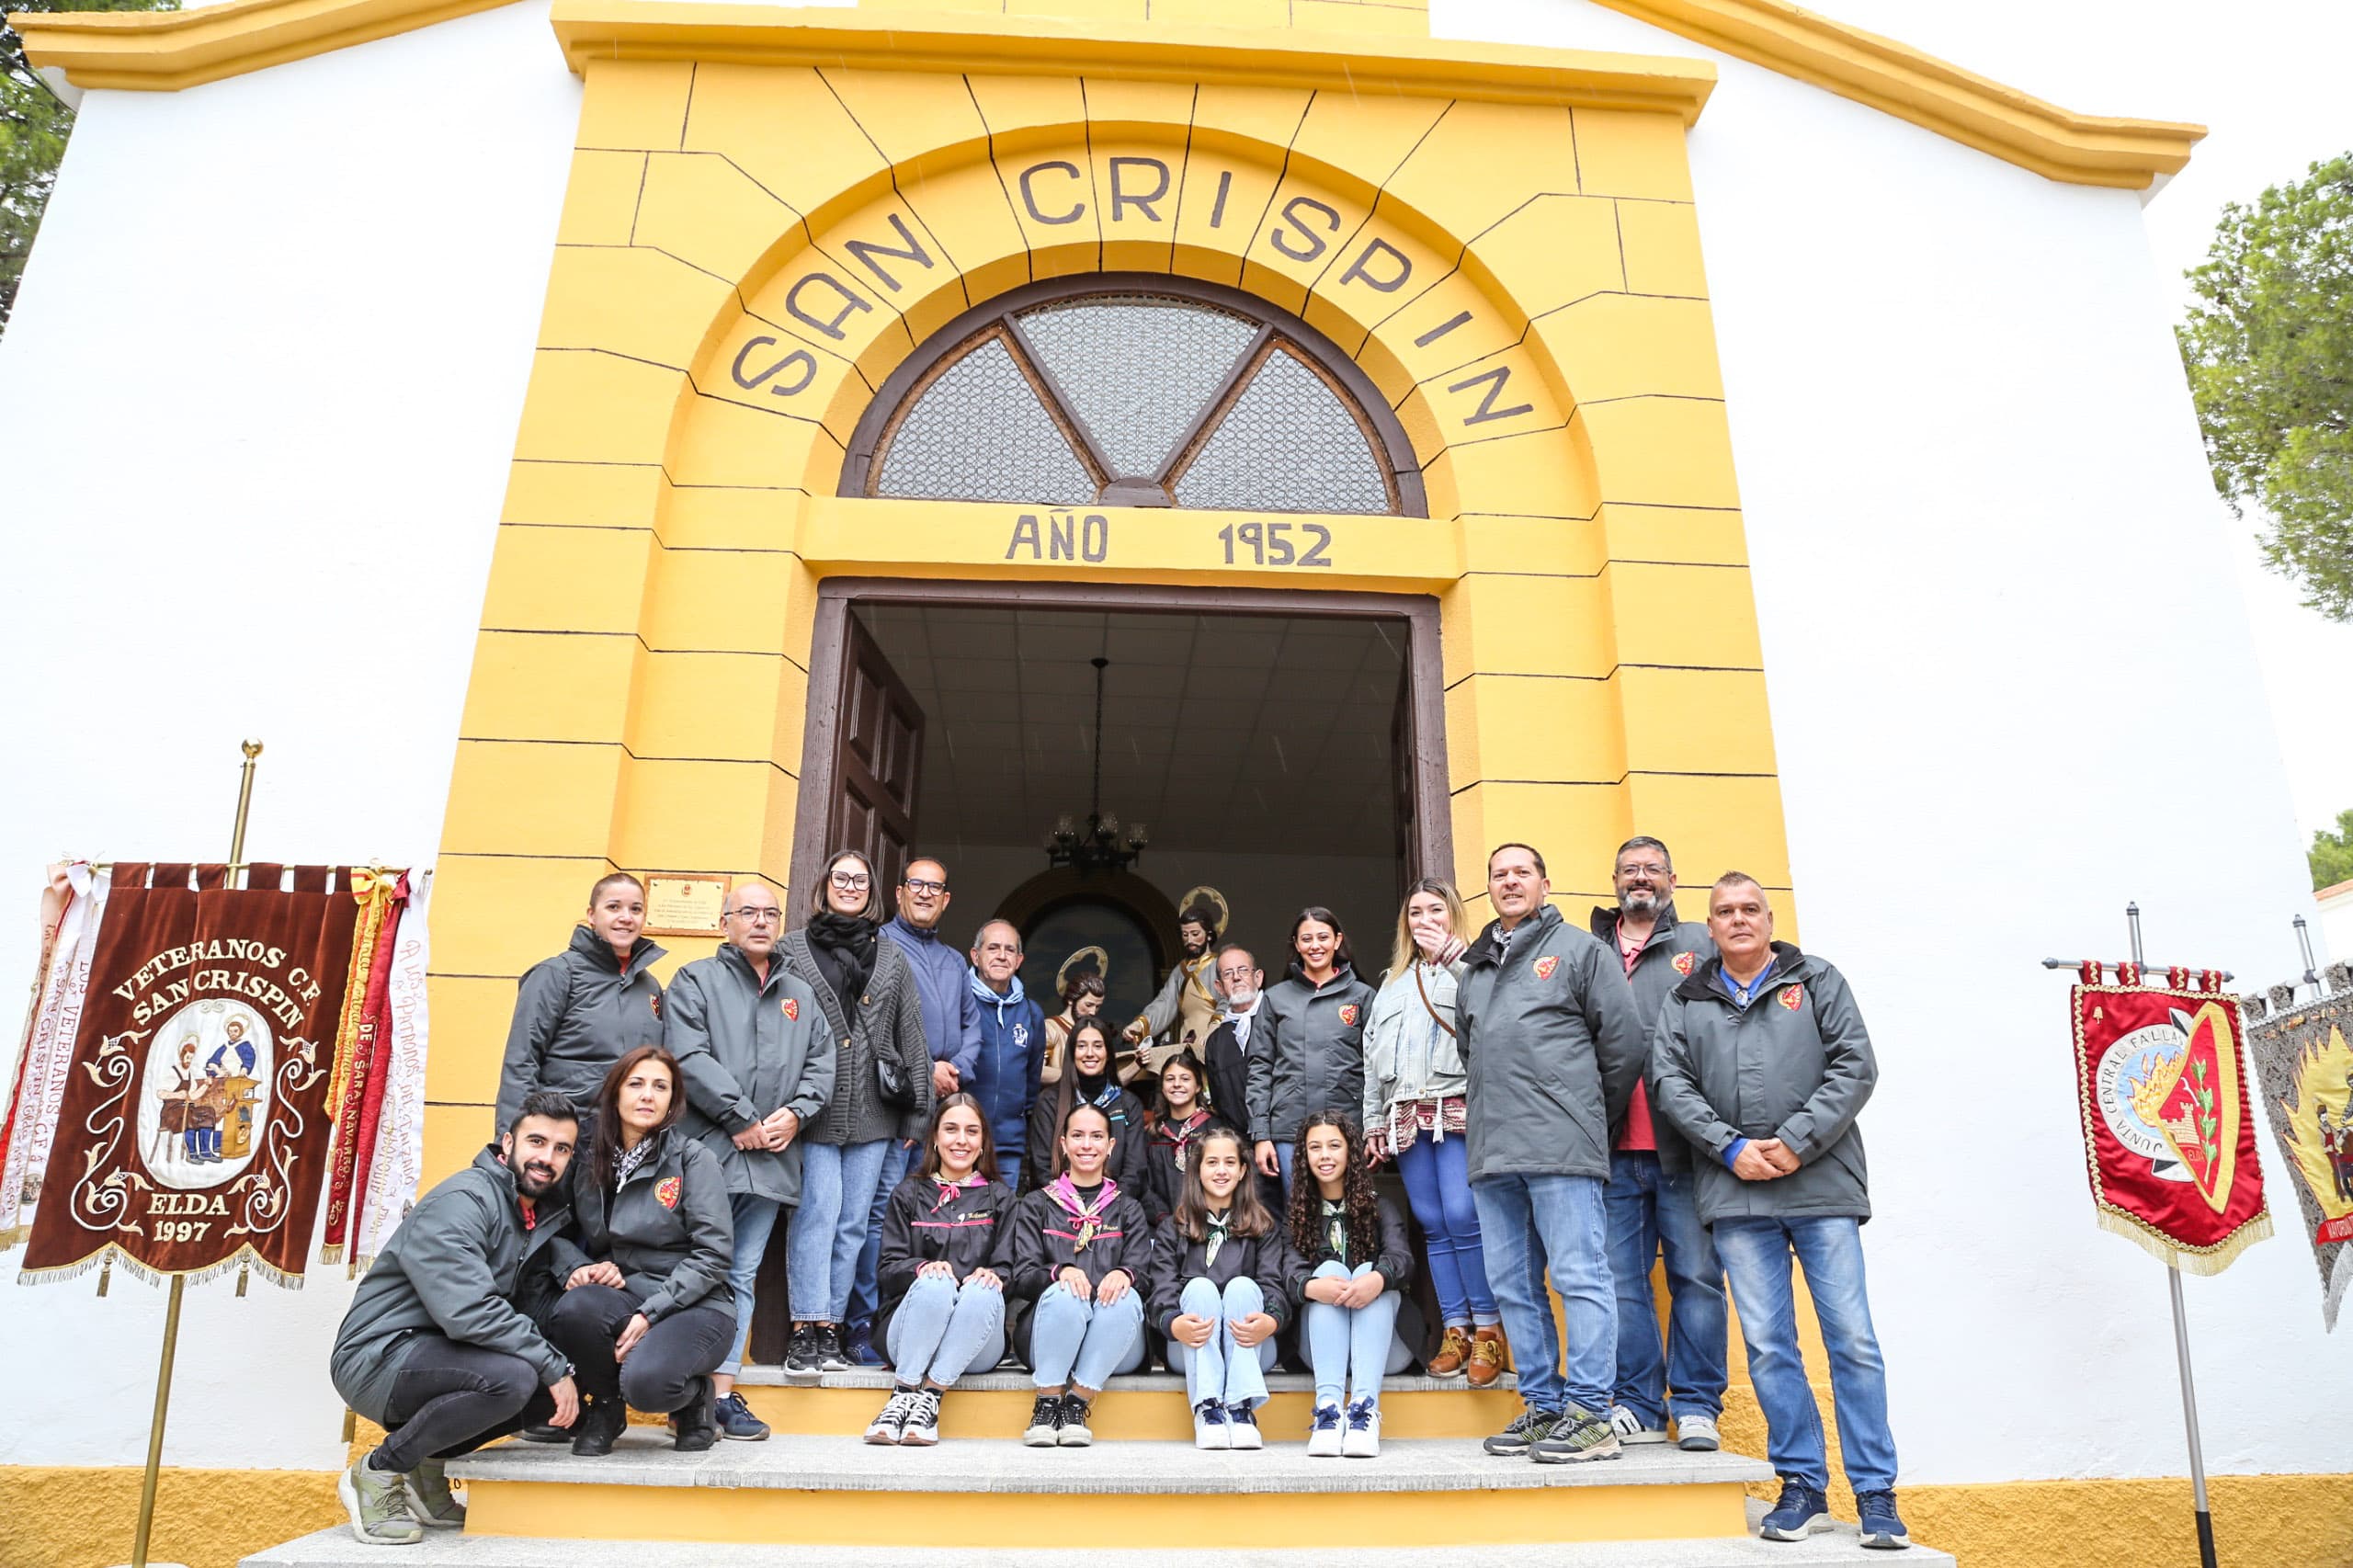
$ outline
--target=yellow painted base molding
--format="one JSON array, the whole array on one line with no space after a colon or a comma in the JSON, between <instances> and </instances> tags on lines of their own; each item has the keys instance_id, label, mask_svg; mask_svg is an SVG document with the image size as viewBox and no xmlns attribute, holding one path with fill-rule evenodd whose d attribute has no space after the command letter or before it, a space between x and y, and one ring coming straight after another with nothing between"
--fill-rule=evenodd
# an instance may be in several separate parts
<instances>
[{"instance_id":1,"label":"yellow painted base molding","mask_svg":"<svg viewBox=\"0 0 2353 1568\"><path fill-rule=\"evenodd\" d=\"M165 1469L161 1473L150 1559L198 1568L233 1568L244 1557L342 1521L345 1516L335 1494L336 1472L325 1471ZM53 1467L0 1466L0 1561L9 1568L100 1568L131 1561L142 1479L141 1467Z\"/></svg>"},{"instance_id":2,"label":"yellow painted base molding","mask_svg":"<svg viewBox=\"0 0 2353 1568\"><path fill-rule=\"evenodd\" d=\"M1913 1538L1954 1554L1963 1568L2198 1568L2190 1483L2184 1477L2134 1480L2109 1479L1909 1487L1898 1492L1903 1513ZM2249 1568L2343 1568L2353 1563L2353 1474L2278 1474L2210 1478L2210 1493L2220 1562Z\"/></svg>"}]
</instances>

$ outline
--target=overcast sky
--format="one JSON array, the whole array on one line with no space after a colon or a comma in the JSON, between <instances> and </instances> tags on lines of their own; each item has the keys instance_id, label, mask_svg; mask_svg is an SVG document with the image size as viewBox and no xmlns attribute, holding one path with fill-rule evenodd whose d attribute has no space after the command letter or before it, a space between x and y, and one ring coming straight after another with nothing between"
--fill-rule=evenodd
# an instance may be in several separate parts
<instances>
[{"instance_id":1,"label":"overcast sky","mask_svg":"<svg viewBox=\"0 0 2353 1568\"><path fill-rule=\"evenodd\" d=\"M2222 206L2253 200L2268 186L2302 176L2310 164L2353 149L2353 93L2347 90L2347 62L2353 60L2353 6L2343 0L1805 0L1811 8L1884 34L2081 113L2195 121L2211 128L2188 165L2145 208L2151 242L2161 269L2174 278L2203 260ZM2254 542L2255 523L2238 523L2217 500L2217 516L2239 545L2240 574L2301 824L2309 835L2353 802L2353 625L2335 624L2302 608L2292 585L2265 570ZM2181 309L2190 301L2186 283L2177 292Z\"/></svg>"}]
</instances>

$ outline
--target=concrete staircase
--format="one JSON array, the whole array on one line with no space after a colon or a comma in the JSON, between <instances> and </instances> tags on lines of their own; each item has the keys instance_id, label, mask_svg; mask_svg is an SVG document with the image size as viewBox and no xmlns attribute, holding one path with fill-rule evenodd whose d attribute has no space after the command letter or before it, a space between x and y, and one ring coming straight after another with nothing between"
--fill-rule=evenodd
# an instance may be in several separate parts
<instances>
[{"instance_id":1,"label":"concrete staircase","mask_svg":"<svg viewBox=\"0 0 2353 1568\"><path fill-rule=\"evenodd\" d=\"M469 1528L404 1549L362 1546L342 1529L321 1532L244 1560L248 1568L334 1568L399 1562L444 1568L936 1568L949 1551L961 1568L1165 1568L1211 1550L1222 1568L1310 1568L1352 1542L1375 1552L1412 1551L1418 1568L1807 1568L1843 1562L1949 1565L1942 1552L1865 1552L1849 1529L1794 1544L1756 1540L1747 1486L1772 1477L1756 1460L1643 1445L1613 1460L1550 1467L1485 1456L1475 1438L1500 1427L1518 1407L1516 1393L1414 1378L1392 1380L1384 1394L1383 1453L1376 1460L1309 1460L1303 1449L1309 1381L1278 1373L1260 1422L1269 1445L1256 1453L1197 1452L1180 1381L1165 1375L1118 1379L1095 1405L1092 1449L1040 1450L1019 1445L1031 1398L1026 1375L1000 1372L969 1380L945 1403L942 1444L927 1450L870 1447L858 1439L889 1387L881 1373L831 1374L817 1388L790 1388L771 1371L748 1370L745 1392L776 1433L767 1441L679 1455L661 1427L633 1426L609 1458L577 1460L563 1449L510 1442L451 1465L468 1493Z\"/></svg>"}]
</instances>

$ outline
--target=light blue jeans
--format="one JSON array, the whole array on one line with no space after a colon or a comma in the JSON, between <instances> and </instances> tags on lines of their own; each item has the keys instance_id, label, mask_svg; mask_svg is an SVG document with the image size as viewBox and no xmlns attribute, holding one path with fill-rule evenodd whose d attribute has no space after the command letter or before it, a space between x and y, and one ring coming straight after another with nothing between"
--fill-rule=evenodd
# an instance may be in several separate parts
<instances>
[{"instance_id":1,"label":"light blue jeans","mask_svg":"<svg viewBox=\"0 0 2353 1568\"><path fill-rule=\"evenodd\" d=\"M1209 1278L1197 1277L1188 1281L1179 1298L1181 1312L1211 1321L1211 1337L1198 1349L1171 1339L1169 1346L1187 1382L1188 1402L1196 1406L1206 1401L1255 1409L1268 1398L1264 1374L1275 1364L1277 1346L1273 1335L1250 1348L1237 1345L1231 1331L1233 1322L1265 1312L1264 1294L1256 1280L1244 1275L1228 1282L1222 1290Z\"/></svg>"},{"instance_id":2,"label":"light blue jeans","mask_svg":"<svg viewBox=\"0 0 2353 1568\"><path fill-rule=\"evenodd\" d=\"M1847 1477L1857 1493L1889 1490L1896 1483L1897 1458L1888 1417L1884 1367L1870 1315L1858 1220L1847 1217L1719 1220L1713 1235L1744 1333L1752 1385L1767 1419L1768 1459L1777 1472L1823 1492L1827 1488L1825 1437L1799 1345L1790 1267L1793 1253L1802 1268L1824 1343Z\"/></svg>"},{"instance_id":3,"label":"light blue jeans","mask_svg":"<svg viewBox=\"0 0 2353 1568\"><path fill-rule=\"evenodd\" d=\"M1619 1301L1615 1401L1635 1414L1646 1428L1662 1429L1667 1414L1719 1416L1728 1377L1728 1325L1722 1268L1713 1242L1697 1216L1691 1175L1665 1170L1654 1152L1620 1150L1612 1153L1612 1174L1605 1192L1609 1230L1610 1261ZM1650 1268L1663 1250L1670 1296L1668 1335L1664 1346L1657 1329Z\"/></svg>"},{"instance_id":4,"label":"light blue jeans","mask_svg":"<svg viewBox=\"0 0 2353 1568\"><path fill-rule=\"evenodd\" d=\"M755 1283L783 1205L777 1201L744 1193L730 1194L734 1242L728 1279L734 1291L736 1331L726 1358L715 1370L732 1379L740 1372L753 1319Z\"/></svg>"},{"instance_id":5,"label":"light blue jeans","mask_svg":"<svg viewBox=\"0 0 2353 1568\"><path fill-rule=\"evenodd\" d=\"M1617 1296L1608 1261L1604 1183L1597 1177L1561 1175L1489 1176L1472 1182L1488 1272L1517 1368L1519 1392L1527 1406L1556 1416L1571 1404L1592 1415L1607 1415L1616 1379ZM1545 1289L1548 1270L1552 1290L1561 1297L1566 1334L1565 1358Z\"/></svg>"},{"instance_id":6,"label":"light blue jeans","mask_svg":"<svg viewBox=\"0 0 2353 1568\"><path fill-rule=\"evenodd\" d=\"M1002 1359L1006 1348L1004 1296L1001 1289L939 1276L918 1276L890 1318L885 1350L901 1386L911 1387L926 1381L945 1390L969 1370L989 1371Z\"/></svg>"},{"instance_id":7,"label":"light blue jeans","mask_svg":"<svg viewBox=\"0 0 2353 1568\"><path fill-rule=\"evenodd\" d=\"M1392 1288L1365 1306L1352 1309L1310 1300L1302 1309L1302 1338L1314 1380L1316 1405L1343 1404L1351 1387L1358 1400L1370 1398L1377 1405L1385 1374L1403 1371L1411 1355L1393 1332L1403 1297ZM1334 1259L1318 1266L1311 1278L1347 1278L1372 1271L1370 1262L1349 1268Z\"/></svg>"},{"instance_id":8,"label":"light blue jeans","mask_svg":"<svg viewBox=\"0 0 2353 1568\"><path fill-rule=\"evenodd\" d=\"M880 1235L890 1198L913 1166L915 1148L895 1137L886 1142L885 1158L872 1192L868 1212L868 1225L856 1267L851 1295L847 1308L847 1323L870 1323L877 1314L880 1300L878 1284Z\"/></svg>"},{"instance_id":9,"label":"light blue jeans","mask_svg":"<svg viewBox=\"0 0 2353 1568\"><path fill-rule=\"evenodd\" d=\"M1049 1287L1039 1298L1031 1319L1030 1344L1034 1386L1042 1389L1063 1387L1102 1391L1109 1377L1134 1370L1142 1362L1144 1310L1140 1292L1131 1288L1109 1307L1077 1298L1058 1282Z\"/></svg>"},{"instance_id":10,"label":"light blue jeans","mask_svg":"<svg viewBox=\"0 0 2353 1568\"><path fill-rule=\"evenodd\" d=\"M793 1320L840 1324L845 1316L858 1256L866 1236L871 1203L891 1139L845 1145L804 1143L801 1199L788 1238L789 1289Z\"/></svg>"}]
</instances>

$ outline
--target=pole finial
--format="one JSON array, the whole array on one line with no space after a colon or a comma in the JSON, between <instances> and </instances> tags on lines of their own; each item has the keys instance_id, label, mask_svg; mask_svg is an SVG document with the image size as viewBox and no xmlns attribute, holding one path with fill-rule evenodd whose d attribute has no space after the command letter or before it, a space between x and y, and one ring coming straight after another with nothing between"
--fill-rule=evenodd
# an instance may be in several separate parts
<instances>
[{"instance_id":1,"label":"pole finial","mask_svg":"<svg viewBox=\"0 0 2353 1568\"><path fill-rule=\"evenodd\" d=\"M240 744L244 756L249 760L256 758L261 755L264 749L264 743L257 739L248 739Z\"/></svg>"}]
</instances>

